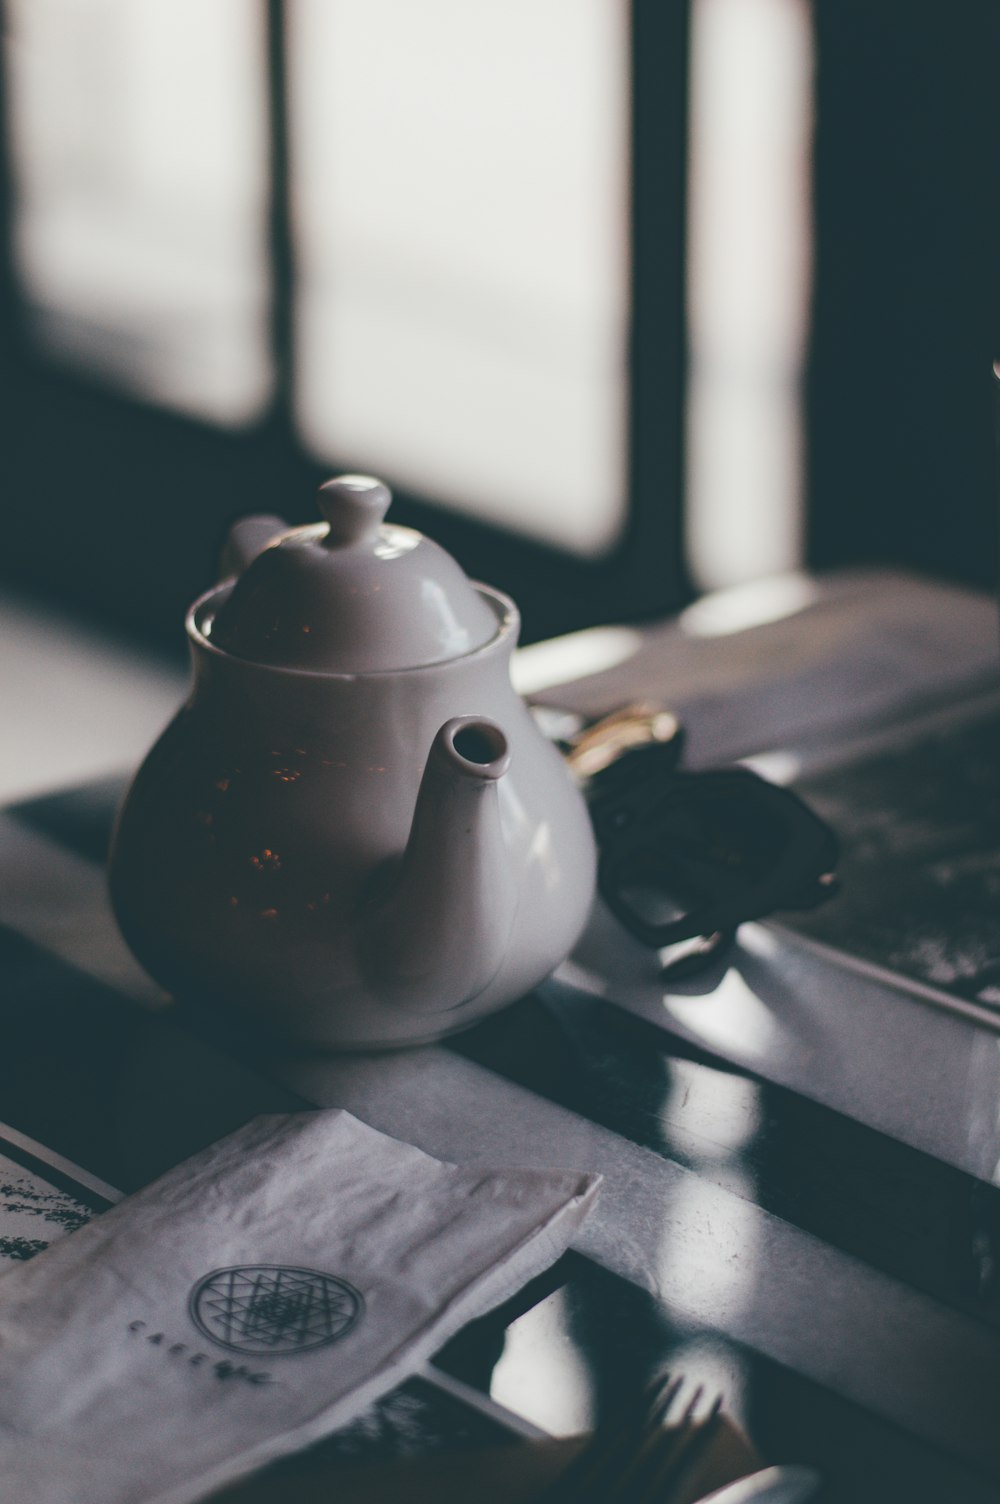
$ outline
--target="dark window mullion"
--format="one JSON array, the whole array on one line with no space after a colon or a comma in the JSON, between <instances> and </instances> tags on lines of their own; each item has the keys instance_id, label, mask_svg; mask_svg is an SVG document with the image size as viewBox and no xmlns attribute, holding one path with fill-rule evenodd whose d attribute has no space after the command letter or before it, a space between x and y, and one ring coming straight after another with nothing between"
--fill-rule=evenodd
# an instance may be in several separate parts
<instances>
[{"instance_id":1,"label":"dark window mullion","mask_svg":"<svg viewBox=\"0 0 1000 1504\"><path fill-rule=\"evenodd\" d=\"M295 263L293 231L289 114L288 8L284 0L264 0L266 51L268 174L266 240L269 263L270 300L268 338L274 373L274 393L266 423L289 449L295 447L293 420L295 349Z\"/></svg>"},{"instance_id":2,"label":"dark window mullion","mask_svg":"<svg viewBox=\"0 0 1000 1504\"><path fill-rule=\"evenodd\" d=\"M629 342L628 487L630 522L626 543L628 584L639 614L661 613L684 603L692 594L684 556L683 460L686 353L685 279L690 1L631 0L631 296Z\"/></svg>"},{"instance_id":3,"label":"dark window mullion","mask_svg":"<svg viewBox=\"0 0 1000 1504\"><path fill-rule=\"evenodd\" d=\"M14 250L14 228L16 209L16 183L15 179L8 60L4 51L0 51L0 317L6 334L0 344L0 367L3 389L16 381L16 363L23 357L26 346L23 306L19 293ZM11 35L13 24L9 6L0 0L0 42Z\"/></svg>"}]
</instances>

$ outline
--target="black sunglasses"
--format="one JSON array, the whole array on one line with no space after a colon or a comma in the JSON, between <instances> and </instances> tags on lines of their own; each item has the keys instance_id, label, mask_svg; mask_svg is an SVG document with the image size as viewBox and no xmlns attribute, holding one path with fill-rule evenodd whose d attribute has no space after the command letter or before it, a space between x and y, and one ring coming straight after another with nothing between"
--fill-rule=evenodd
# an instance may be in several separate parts
<instances>
[{"instance_id":1,"label":"black sunglasses","mask_svg":"<svg viewBox=\"0 0 1000 1504\"><path fill-rule=\"evenodd\" d=\"M783 910L813 908L836 892L837 840L830 828L795 794L742 767L697 772L680 770L684 732L673 716L654 707L636 705L587 727L566 746L566 756L583 781L599 848L598 888L607 906L637 939L659 949L695 941L664 969L675 980L699 971L731 940L739 924Z\"/></svg>"}]
</instances>

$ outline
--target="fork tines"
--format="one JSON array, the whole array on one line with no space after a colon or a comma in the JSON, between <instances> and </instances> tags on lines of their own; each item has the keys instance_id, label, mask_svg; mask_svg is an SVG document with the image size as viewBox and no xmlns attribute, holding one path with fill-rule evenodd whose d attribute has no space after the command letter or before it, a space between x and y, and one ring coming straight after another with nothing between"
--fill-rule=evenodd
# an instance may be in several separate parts
<instances>
[{"instance_id":1,"label":"fork tines","mask_svg":"<svg viewBox=\"0 0 1000 1504\"><path fill-rule=\"evenodd\" d=\"M546 1504L642 1504L669 1504L669 1494L702 1456L716 1431L722 1396L708 1394L703 1385L693 1387L682 1375L667 1374L651 1382L638 1405L632 1400L597 1429L588 1445L544 1497Z\"/></svg>"}]
</instances>

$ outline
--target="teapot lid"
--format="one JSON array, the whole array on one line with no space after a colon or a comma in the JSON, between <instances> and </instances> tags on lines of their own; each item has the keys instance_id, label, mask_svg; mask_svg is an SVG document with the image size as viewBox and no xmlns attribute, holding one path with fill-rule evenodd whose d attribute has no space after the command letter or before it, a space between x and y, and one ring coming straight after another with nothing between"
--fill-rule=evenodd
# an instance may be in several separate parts
<instances>
[{"instance_id":1,"label":"teapot lid","mask_svg":"<svg viewBox=\"0 0 1000 1504\"><path fill-rule=\"evenodd\" d=\"M323 673L360 673L405 669L442 662L482 647L498 633L497 615L450 554L414 529L382 522L392 497L388 488L376 478L346 474L326 482L318 491L318 506L326 521L286 531L261 551L239 577L211 625L211 642L233 655L274 666Z\"/></svg>"}]
</instances>

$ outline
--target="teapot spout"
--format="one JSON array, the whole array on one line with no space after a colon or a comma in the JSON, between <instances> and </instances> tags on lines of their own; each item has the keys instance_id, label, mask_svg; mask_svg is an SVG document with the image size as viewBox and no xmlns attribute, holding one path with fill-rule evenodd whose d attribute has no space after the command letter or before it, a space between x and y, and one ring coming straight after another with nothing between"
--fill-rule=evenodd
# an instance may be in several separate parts
<instances>
[{"instance_id":1,"label":"teapot spout","mask_svg":"<svg viewBox=\"0 0 1000 1504\"><path fill-rule=\"evenodd\" d=\"M496 722L469 716L450 719L440 729L433 742L419 790L407 846L386 891L375 895L362 911L360 939L361 966L372 991L387 1002L407 1009L437 1013L454 1009L480 995L496 977L508 949L517 902L516 887L501 829L498 786L511 760L506 737Z\"/></svg>"}]
</instances>

